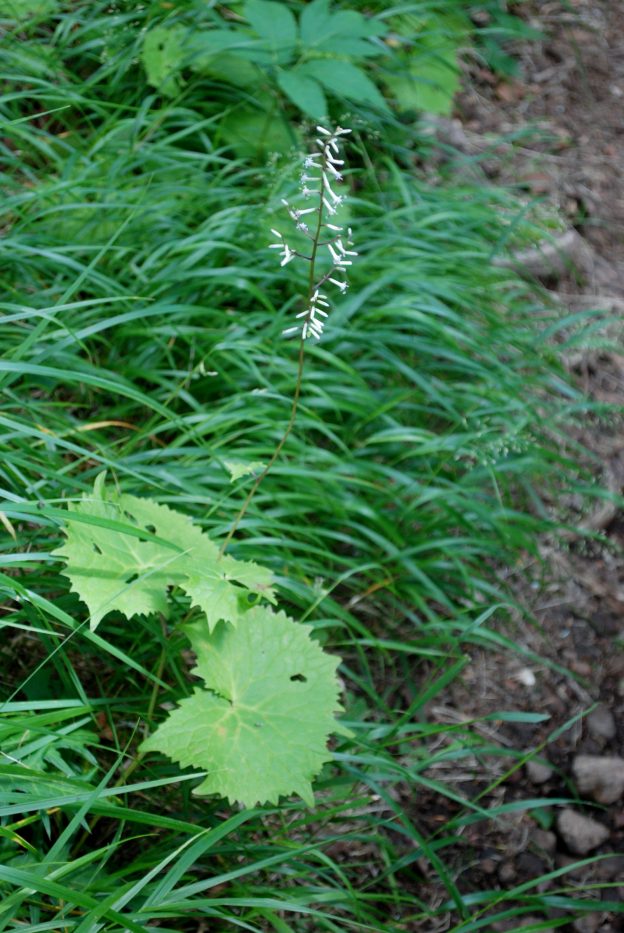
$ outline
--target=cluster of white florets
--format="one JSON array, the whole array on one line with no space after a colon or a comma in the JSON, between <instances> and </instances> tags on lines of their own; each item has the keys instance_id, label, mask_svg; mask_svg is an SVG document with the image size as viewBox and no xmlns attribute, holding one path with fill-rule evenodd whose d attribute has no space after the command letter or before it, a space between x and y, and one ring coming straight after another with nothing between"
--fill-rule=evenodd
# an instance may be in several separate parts
<instances>
[{"instance_id":1,"label":"cluster of white florets","mask_svg":"<svg viewBox=\"0 0 624 933\"><path fill-rule=\"evenodd\" d=\"M310 240L312 244L312 255L307 255L290 246L280 231L271 229L277 241L269 247L279 250L280 265L284 266L298 257L315 265L322 249L326 249L331 263L329 270L320 273L312 288L307 307L297 315L302 323L284 330L284 334L292 335L300 331L303 338L320 337L331 305L328 296L321 289L327 283L338 288L342 295L348 287L347 270L357 253L353 250L352 231L327 221L325 217L332 217L345 200L345 195L336 193L334 188L343 181L342 168L344 160L340 159L340 138L352 131L338 127L333 132L318 125L319 138L314 141L318 149L305 157L301 179L301 195L305 200L316 198L318 203L313 207L295 208L286 200L282 200L298 232Z\"/></svg>"}]
</instances>

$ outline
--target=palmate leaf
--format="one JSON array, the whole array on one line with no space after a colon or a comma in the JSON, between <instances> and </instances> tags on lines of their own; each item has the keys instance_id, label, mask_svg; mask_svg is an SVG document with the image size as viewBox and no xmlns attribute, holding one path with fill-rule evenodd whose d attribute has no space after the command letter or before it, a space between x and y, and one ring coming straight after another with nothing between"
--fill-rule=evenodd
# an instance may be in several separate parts
<instances>
[{"instance_id":1,"label":"palmate leaf","mask_svg":"<svg viewBox=\"0 0 624 933\"><path fill-rule=\"evenodd\" d=\"M312 780L329 756L325 743L332 732L350 733L334 719L341 707L338 702L339 687L335 672L339 660L329 655L310 637L311 627L294 622L282 612L259 606L249 610L236 628L221 624L211 633L203 621L185 627L198 661L194 672L204 680L207 689L197 688L142 745L142 751L159 751L184 766L193 766L209 772L195 794L218 794L248 806L266 802L276 804L280 796L298 793L309 806L313 806Z\"/></svg>"},{"instance_id":2,"label":"palmate leaf","mask_svg":"<svg viewBox=\"0 0 624 933\"><path fill-rule=\"evenodd\" d=\"M167 589L176 584L191 597L192 603L203 611L211 628L221 620L237 624L240 614L240 604L251 591L273 601L271 572L253 563L237 561L230 557L219 558L217 547L188 517L154 501L123 494L105 488L105 477L102 473L96 480L93 493L84 495L81 501L69 505L70 519L65 530L66 542L53 553L67 561L64 573L71 581L72 588L89 608L91 628L95 628L108 612L118 610L128 617L159 612L168 615ZM100 524L85 523L88 518L98 520Z\"/></svg>"}]
</instances>

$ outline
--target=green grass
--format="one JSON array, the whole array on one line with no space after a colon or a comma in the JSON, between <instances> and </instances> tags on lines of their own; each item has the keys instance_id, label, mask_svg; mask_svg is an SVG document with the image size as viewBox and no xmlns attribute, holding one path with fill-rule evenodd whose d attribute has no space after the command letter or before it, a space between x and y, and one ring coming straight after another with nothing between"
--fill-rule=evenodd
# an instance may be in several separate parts
<instances>
[{"instance_id":1,"label":"green grass","mask_svg":"<svg viewBox=\"0 0 624 933\"><path fill-rule=\"evenodd\" d=\"M543 915L552 902L576 916L576 894L561 871L558 894L529 885L510 891L463 892L450 865L461 842L460 828L498 813L461 797L426 773L432 742L446 738L435 760L509 754L509 769L519 766L520 754L491 745L471 723L453 726L427 722L424 707L460 673L471 645L511 646L491 625L510 602L496 582L496 567L534 551L538 532L555 524L542 493L574 468L559 446L559 432L586 403L567 382L543 331L559 324L522 282L490 264L517 228L530 237L524 208L505 192L482 188L428 187L354 114L352 222L362 257L322 339L307 354L302 401L294 433L241 524L232 553L271 566L290 613L311 623L327 648L342 655L347 719L356 738L339 742L317 785L317 809L305 811L297 800L244 812L191 794L197 778L155 755L137 764L136 746L164 709L191 690L186 641L175 627L188 608L177 596L169 632L155 619L108 617L95 634L50 552L59 544L64 502L81 495L103 468L129 493L152 496L190 515L218 540L226 535L251 480L229 481L225 459L268 460L286 423L296 375L296 347L280 335L297 308L298 274L278 269L267 246L282 192L291 188L296 172L290 152L267 165L243 163L218 144L218 113L205 104L210 86L198 80L170 103L151 92L137 63L141 27L155 12L124 3L112 19L105 4L66 3L55 17L16 31L3 67L10 89L3 102L4 205L2 251L0 467L6 533L2 545L3 656L0 785L0 930L198 930L306 931L423 929L450 910L453 930L487 929L497 916ZM419 800L446 795L454 816L431 838L420 829ZM447 899L434 907L423 897L422 859L438 874Z\"/></svg>"}]
</instances>

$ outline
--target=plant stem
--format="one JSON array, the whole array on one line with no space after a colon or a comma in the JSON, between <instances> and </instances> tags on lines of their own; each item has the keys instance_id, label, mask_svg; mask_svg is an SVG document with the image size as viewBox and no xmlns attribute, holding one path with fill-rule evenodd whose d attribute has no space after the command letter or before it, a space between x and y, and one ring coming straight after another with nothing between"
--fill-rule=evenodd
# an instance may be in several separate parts
<instances>
[{"instance_id":1,"label":"plant stem","mask_svg":"<svg viewBox=\"0 0 624 933\"><path fill-rule=\"evenodd\" d=\"M255 480L242 505L219 551L219 557L223 556L239 525L247 510L249 505L261 483L276 461L290 434L295 423L302 386L305 355L305 341L302 335L300 340L297 375L290 416L286 428L273 453L267 465ZM318 220L311 251L306 307L310 309L312 299L316 286L316 261L323 224L323 199L325 192L325 187L322 171L321 178L319 196Z\"/></svg>"}]
</instances>

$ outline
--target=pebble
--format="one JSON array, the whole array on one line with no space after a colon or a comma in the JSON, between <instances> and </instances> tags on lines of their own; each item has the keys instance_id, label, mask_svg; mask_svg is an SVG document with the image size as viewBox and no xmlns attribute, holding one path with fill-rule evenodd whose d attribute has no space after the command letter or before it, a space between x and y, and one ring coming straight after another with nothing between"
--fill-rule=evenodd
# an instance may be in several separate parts
<instances>
[{"instance_id":1,"label":"pebble","mask_svg":"<svg viewBox=\"0 0 624 933\"><path fill-rule=\"evenodd\" d=\"M516 860L516 868L521 875L533 880L537 879L547 870L547 866L545 860L534 853L525 851L519 854Z\"/></svg>"},{"instance_id":2,"label":"pebble","mask_svg":"<svg viewBox=\"0 0 624 933\"><path fill-rule=\"evenodd\" d=\"M602 917L600 913L596 913L594 912L579 918L573 922L572 927L575 933L596 933L602 921Z\"/></svg>"},{"instance_id":3,"label":"pebble","mask_svg":"<svg viewBox=\"0 0 624 933\"><path fill-rule=\"evenodd\" d=\"M559 834L569 850L576 855L585 855L595 849L607 840L609 836L609 830L602 824L591 818L578 813L572 809L566 808L559 813L557 819L557 827Z\"/></svg>"},{"instance_id":4,"label":"pebble","mask_svg":"<svg viewBox=\"0 0 624 933\"><path fill-rule=\"evenodd\" d=\"M587 716L586 722L589 733L593 738L609 741L616 737L617 729L615 719L612 712L604 706L600 706Z\"/></svg>"},{"instance_id":5,"label":"pebble","mask_svg":"<svg viewBox=\"0 0 624 933\"><path fill-rule=\"evenodd\" d=\"M499 880L503 883L508 883L513 881L516 877L516 869L513 861L505 861L499 866L498 873Z\"/></svg>"},{"instance_id":6,"label":"pebble","mask_svg":"<svg viewBox=\"0 0 624 933\"><path fill-rule=\"evenodd\" d=\"M587 794L598 803L607 804L613 804L624 795L624 759L617 757L586 755L577 755L572 764L572 771L580 794Z\"/></svg>"},{"instance_id":7,"label":"pebble","mask_svg":"<svg viewBox=\"0 0 624 933\"><path fill-rule=\"evenodd\" d=\"M531 843L536 849L545 854L551 856L555 853L557 841L555 834L547 830L537 828L532 831L530 838Z\"/></svg>"},{"instance_id":8,"label":"pebble","mask_svg":"<svg viewBox=\"0 0 624 933\"><path fill-rule=\"evenodd\" d=\"M624 875L624 854L613 853L613 855L597 863L594 867L595 874L600 880L620 882Z\"/></svg>"},{"instance_id":9,"label":"pebble","mask_svg":"<svg viewBox=\"0 0 624 933\"><path fill-rule=\"evenodd\" d=\"M525 765L528 777L531 782L538 785L546 782L553 776L553 769L550 764L534 759L530 759Z\"/></svg>"}]
</instances>

